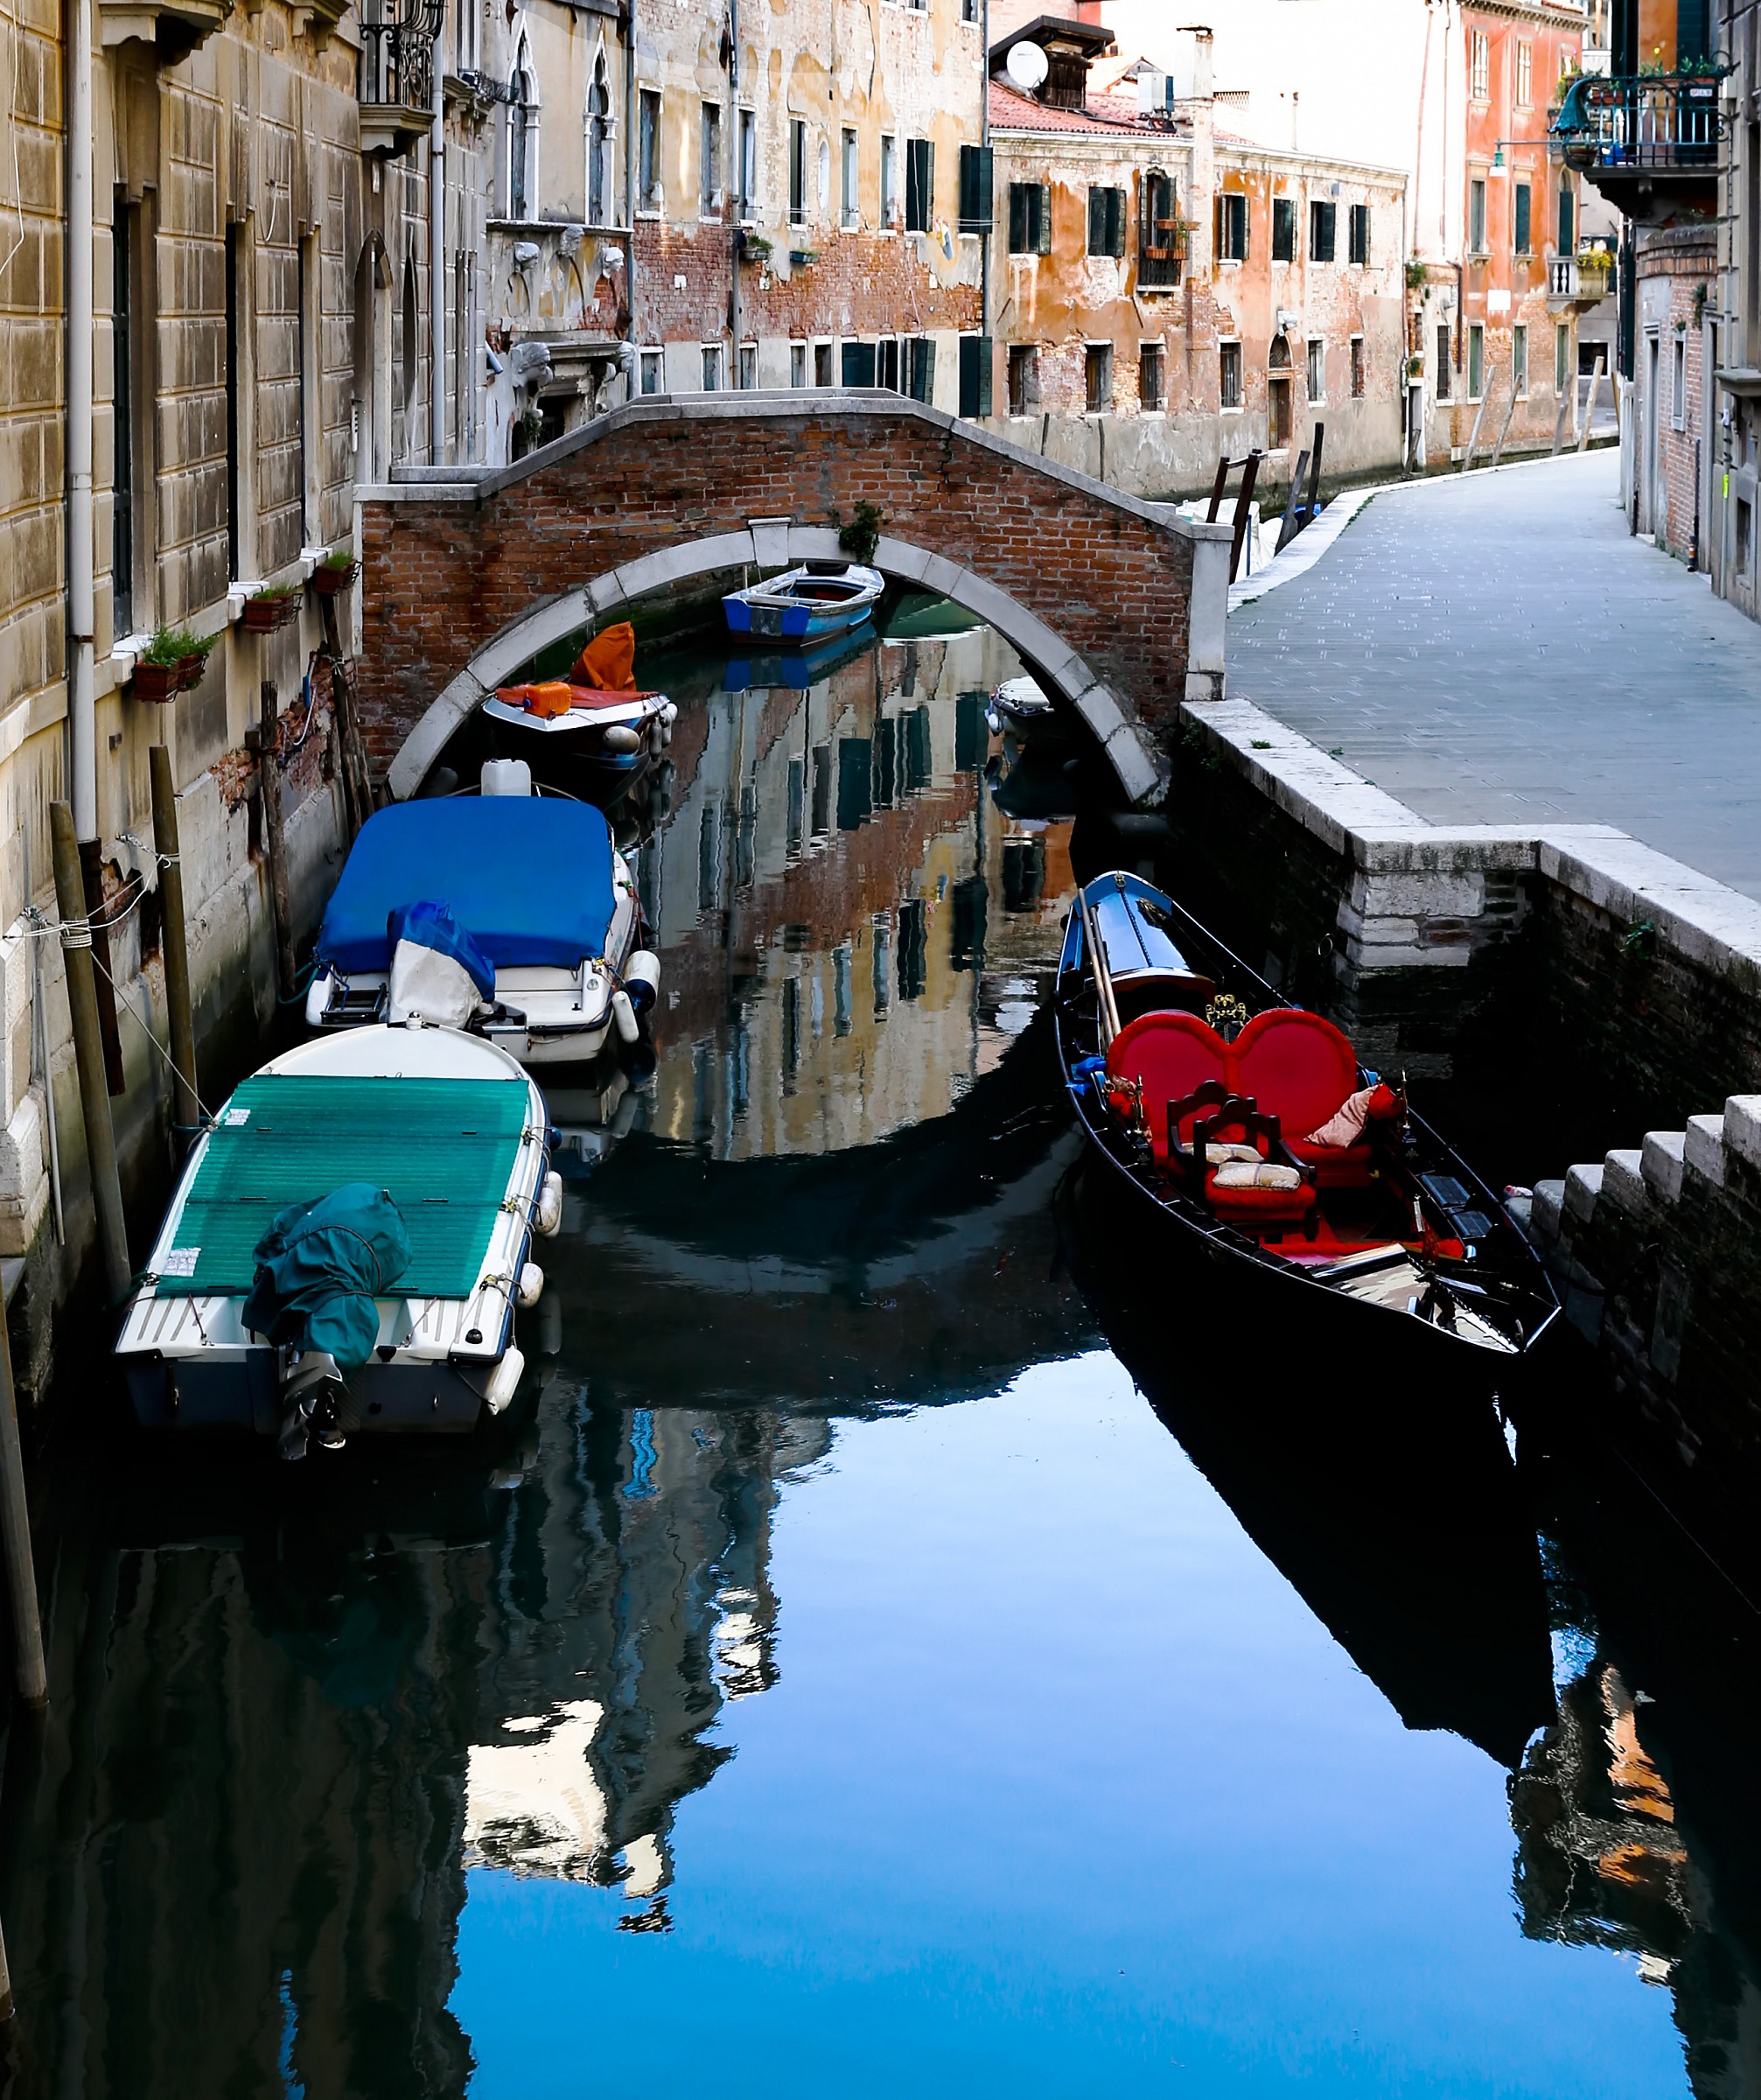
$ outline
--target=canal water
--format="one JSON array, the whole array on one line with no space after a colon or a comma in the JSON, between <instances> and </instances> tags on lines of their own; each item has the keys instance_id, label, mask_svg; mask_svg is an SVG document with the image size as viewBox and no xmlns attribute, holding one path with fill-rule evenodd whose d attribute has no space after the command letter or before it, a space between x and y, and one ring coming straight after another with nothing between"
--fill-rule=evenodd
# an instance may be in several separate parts
<instances>
[{"instance_id":1,"label":"canal water","mask_svg":"<svg viewBox=\"0 0 1761 2100\"><path fill-rule=\"evenodd\" d=\"M0 1902L21 2014L2 2041L11 2090L40 2095L563 2097L616 2093L1146 2095L1736 2096L1751 2090L1758 2039L1745 1768L1720 1704L1751 1651L1724 1603L1696 1606L1694 1667L1573 1558L1541 1470L1513 1469L1501 1438L1403 1457L1363 1447L1353 1424L1375 1365L1314 1365L1298 1333L1216 1333L1171 1275L1162 1303L1124 1302L1072 1225L1074 1144L1040 1004L1072 886L1073 775L995 748L983 699L1016 667L997 637L920 606L805 684L697 644L649 658L681 710L653 836L632 849L665 967L653 1072L634 1084L556 1092L569 1195L514 1418L449 1449L373 1445L281 1469L262 1454L119 1438L97 1390L65 1393L43 1528L53 1704L43 1728L12 1724L0 1794ZM1312 1404L1288 1440L1256 1432L1267 1393Z\"/></svg>"}]
</instances>

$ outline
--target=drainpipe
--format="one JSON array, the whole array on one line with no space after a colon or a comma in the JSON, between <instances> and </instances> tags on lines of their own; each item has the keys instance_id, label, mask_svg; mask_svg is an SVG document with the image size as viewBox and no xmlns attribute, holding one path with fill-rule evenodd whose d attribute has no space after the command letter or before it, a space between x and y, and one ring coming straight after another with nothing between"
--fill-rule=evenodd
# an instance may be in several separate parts
<instances>
[{"instance_id":1,"label":"drainpipe","mask_svg":"<svg viewBox=\"0 0 1761 2100\"><path fill-rule=\"evenodd\" d=\"M69 710L69 788L77 838L82 844L98 840L94 670L95 612L93 463L94 375L94 0L71 0L67 90L68 197L66 444L67 619L71 649Z\"/></svg>"},{"instance_id":2,"label":"drainpipe","mask_svg":"<svg viewBox=\"0 0 1761 2100\"><path fill-rule=\"evenodd\" d=\"M636 272L634 246L636 157L638 146L635 116L635 90L634 77L636 0L627 0L622 22L625 41L624 143L624 225L625 229L625 300L628 319L625 332L625 343L633 346L639 339L636 318ZM639 388L639 374L634 350L628 376L628 394L633 397Z\"/></svg>"},{"instance_id":3,"label":"drainpipe","mask_svg":"<svg viewBox=\"0 0 1761 2100\"><path fill-rule=\"evenodd\" d=\"M730 382L735 388L740 388L740 353L741 321L739 275L742 236L739 209L739 186L741 178L737 94L738 77L738 0L729 0L730 49L729 71L729 165L733 178L729 186L733 201L734 228L730 246Z\"/></svg>"},{"instance_id":4,"label":"drainpipe","mask_svg":"<svg viewBox=\"0 0 1761 2100\"><path fill-rule=\"evenodd\" d=\"M989 148L990 130L989 121L989 0L981 0L981 150ZM989 337L990 326L989 275L991 241L991 220L988 220L981 234L981 340ZM995 186L993 169L992 192L994 220L995 210Z\"/></svg>"},{"instance_id":5,"label":"drainpipe","mask_svg":"<svg viewBox=\"0 0 1761 2100\"><path fill-rule=\"evenodd\" d=\"M445 448L445 393L444 389L446 303L445 263L445 158L444 132L444 94L443 29L437 36L431 60L431 96L432 116L429 155L430 343L430 465L443 465Z\"/></svg>"}]
</instances>

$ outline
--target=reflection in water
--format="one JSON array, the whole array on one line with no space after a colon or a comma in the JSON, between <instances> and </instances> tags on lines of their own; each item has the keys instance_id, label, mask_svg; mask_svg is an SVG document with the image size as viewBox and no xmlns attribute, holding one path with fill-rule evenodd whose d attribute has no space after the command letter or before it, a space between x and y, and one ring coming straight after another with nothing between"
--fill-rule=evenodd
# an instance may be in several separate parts
<instances>
[{"instance_id":1,"label":"reflection in water","mask_svg":"<svg viewBox=\"0 0 1761 2100\"><path fill-rule=\"evenodd\" d=\"M290 1478L224 1450L98 1446L63 1462L44 1534L53 1704L40 1733L13 1726L0 1802L0 1900L24 2017L11 2034L13 2090L34 2094L462 2096L482 2047L459 2023L461 1915L513 1917L519 1992L570 1920L599 1919L614 1951L521 2012L569 2010L583 2054L548 2082L521 2058L515 2090L597 2090L601 2066L691 2007L702 1960L706 1891L733 1858L738 1930L757 1933L762 1882L788 1918L762 1964L774 2034L816 2015L816 1939L855 1934L877 2034L897 2014L943 2041L946 2011L885 1995L919 1963L960 1973L976 2052L924 2089L980 2090L1007 2057L1015 2090L1070 2090L1126 2035L1134 2090L1165 2090L1169 2062L1209 2048L1191 1976L1230 2006L1228 1932L1308 1932L1274 1870L1249 1899L1228 1850L1287 1811L1252 1780L1289 1731L1275 1669L1302 1673L1302 1734L1353 1746L1307 1814L1347 1797L1362 1757L1404 1769L1336 1682L1331 1642L1275 1595L1276 1568L1409 1728L1453 1731L1512 1769L1523 1932L1628 1952L1672 1983L1698 2092L1734 2096L1758 2000L1647 1740L1647 1711L1536 1546L1496 1424L1437 1454L1348 1436L1349 1410L1314 1383L1289 1337L1207 1334L1166 1278L1084 1278L1116 1349L1240 1521L1224 1539L1212 1507L1135 1445L1122 1481L1079 1396L1094 1320L1059 1267L1052 1195L1075 1153L1040 1006L1072 886L1065 780L1006 767L990 791L983 697L1016 661L980 630L841 651L796 686L681 657L656 676L681 701L668 820L641 849L638 876L665 954L656 1068L635 1084L556 1097L570 1185L530 1352L539 1365L513 1420L438 1453L367 1447ZM833 1418L860 1418L871 1488L857 1587L839 1534L782 1601L773 1525L786 1496L804 1522L835 1489ZM1332 1906L1301 1944L1311 1986L1356 2009L1365 1986L1325 1950L1386 1924L1330 1824L1317 1869ZM797 1809L793 1785L837 1735L837 1711L906 1729L912 1755L835 1770ZM715 1812L753 1814L735 1750L784 1778L782 1837L716 1836ZM896 1418L915 1404L997 1395L1039 1366L1078 1396ZM933 1419L947 1474L891 1476L889 1453ZM1191 1682L1144 1672L1177 1610L1191 1622ZM1094 1832L1035 1902L1011 1908L1065 1833ZM1273 1387L1309 1404L1275 1439L1248 1404ZM1011 1422L974 1474L960 1423ZM1053 1653L1112 1717L1068 1710ZM737 1999L689 2069L724 2066ZM934 1938L937 1905L975 1915L953 1952ZM847 1673L841 1710L820 1710L831 1653ZM1203 1877L1191 1865L1219 1816L1233 1826ZM1478 1948L1513 1944L1500 1894ZM942 1783L933 1820L893 1787ZM782 2071L749 2090L842 2090ZM1107 1765L1146 1713L1150 1748ZM1276 1967L1251 1993L1276 2027ZM817 1645L801 1628L860 1601ZM1553 1701L1548 1600L1566 1690ZM940 1497L946 1536L915 1528Z\"/></svg>"}]
</instances>

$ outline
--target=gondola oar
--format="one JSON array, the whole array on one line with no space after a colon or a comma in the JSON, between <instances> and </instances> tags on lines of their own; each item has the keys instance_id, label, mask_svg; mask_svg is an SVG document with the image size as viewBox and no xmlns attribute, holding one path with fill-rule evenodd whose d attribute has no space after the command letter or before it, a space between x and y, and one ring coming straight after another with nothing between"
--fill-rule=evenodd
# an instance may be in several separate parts
<instances>
[{"instance_id":1,"label":"gondola oar","mask_svg":"<svg viewBox=\"0 0 1761 2100\"><path fill-rule=\"evenodd\" d=\"M1103 1055L1121 1028L1108 968L1100 938L1097 920L1085 888L1079 891L1084 932L1096 986L1101 1046Z\"/></svg>"}]
</instances>

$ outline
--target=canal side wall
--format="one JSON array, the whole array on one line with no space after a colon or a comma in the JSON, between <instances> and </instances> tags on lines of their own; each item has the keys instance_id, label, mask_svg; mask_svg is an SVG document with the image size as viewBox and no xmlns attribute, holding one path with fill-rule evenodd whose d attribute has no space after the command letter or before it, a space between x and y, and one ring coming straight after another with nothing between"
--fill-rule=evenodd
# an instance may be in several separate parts
<instances>
[{"instance_id":1,"label":"canal side wall","mask_svg":"<svg viewBox=\"0 0 1761 2100\"><path fill-rule=\"evenodd\" d=\"M22 916L0 938L0 1003L15 1110L0 1132L0 1248L15 1375L25 1414L39 1409L59 1358L83 1354L91 1335L108 1335L96 1256L95 1222L60 940L35 932ZM267 1051L279 1013L269 873L262 841L261 794L255 757L234 749L198 775L177 797L201 1098L210 1110ZM127 901L122 886L136 865L147 878L143 896L109 936L126 1090L110 1102L132 1256L139 1263L150 1247L172 1180L172 1103L157 863L119 842L108 871L113 913ZM298 940L314 931L346 848L339 788L329 765L329 709L320 706L309 737L283 772L290 886ZM33 972L40 964L65 1240L57 1236L43 1046L31 1016ZM57 917L52 894L35 900L52 925ZM136 821L135 836L150 840L150 823Z\"/></svg>"},{"instance_id":2,"label":"canal side wall","mask_svg":"<svg viewBox=\"0 0 1761 2100\"><path fill-rule=\"evenodd\" d=\"M1611 1150L1600 1161L1574 1165L1563 1177L1542 1182L1518 1215L1553 1276L1568 1318L1597 1351L1615 1387L1672 1446L1682 1464L1721 1492L1737 1492L1761 1474L1761 1412L1755 1404L1755 1370L1761 1351L1761 1093L1730 1097L1722 1112L1689 1116L1681 1129L1646 1132L1639 1148Z\"/></svg>"}]
</instances>

